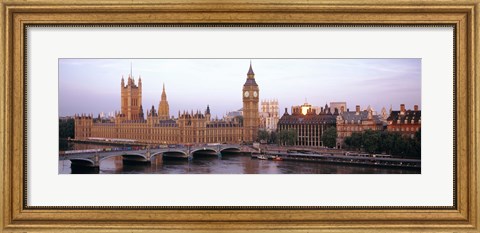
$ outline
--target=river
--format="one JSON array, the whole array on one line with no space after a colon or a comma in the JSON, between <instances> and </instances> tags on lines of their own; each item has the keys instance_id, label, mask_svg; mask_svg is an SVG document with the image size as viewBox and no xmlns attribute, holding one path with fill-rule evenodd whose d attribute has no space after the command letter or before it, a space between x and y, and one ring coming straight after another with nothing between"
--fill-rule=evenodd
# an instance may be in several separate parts
<instances>
[{"instance_id":1,"label":"river","mask_svg":"<svg viewBox=\"0 0 480 233\"><path fill-rule=\"evenodd\" d=\"M395 168L337 164L313 162L260 160L251 158L247 155L240 155L228 154L228 155L204 157L190 160L162 160L161 156L156 157L151 164L124 164L121 156L108 158L101 161L99 171L95 171L87 169L71 169L69 160L59 160L59 174L93 173L108 174L411 174L409 173L420 174L419 170ZM76 144L69 147L75 149L103 148L108 146L87 144Z\"/></svg>"}]
</instances>

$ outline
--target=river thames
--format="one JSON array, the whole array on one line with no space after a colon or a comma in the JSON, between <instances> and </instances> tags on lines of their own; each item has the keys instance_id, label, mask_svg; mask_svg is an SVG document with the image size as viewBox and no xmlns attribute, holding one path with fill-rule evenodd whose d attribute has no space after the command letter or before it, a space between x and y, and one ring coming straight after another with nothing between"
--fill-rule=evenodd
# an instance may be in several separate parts
<instances>
[{"instance_id":1,"label":"river thames","mask_svg":"<svg viewBox=\"0 0 480 233\"><path fill-rule=\"evenodd\" d=\"M133 165L124 165L121 157L114 157L103 160L100 166L99 174L411 174L409 173L418 174L416 170L393 168L382 168L366 166L333 164L327 164L312 162L286 161L282 161L262 160L252 159L248 156L230 156L219 158L206 158L180 161L176 160L172 161L163 161L160 157L151 164L145 165L141 164ZM59 161L59 174L92 173L94 172L87 169L79 170L71 169L69 160Z\"/></svg>"},{"instance_id":2,"label":"river thames","mask_svg":"<svg viewBox=\"0 0 480 233\"><path fill-rule=\"evenodd\" d=\"M351 165L315 162L291 161L279 161L252 159L249 155L239 154L225 154L221 156L214 156L195 158L191 160L163 160L161 156L155 157L151 164L124 164L121 156L111 157L104 160L100 163L99 171L90 170L87 168L71 168L71 162L68 160L59 160L59 174L87 174L92 173L99 174L418 174L420 170L411 169L384 167L378 167L358 165ZM75 149L96 148L102 148L105 146L97 145L90 145L80 144L69 148Z\"/></svg>"}]
</instances>

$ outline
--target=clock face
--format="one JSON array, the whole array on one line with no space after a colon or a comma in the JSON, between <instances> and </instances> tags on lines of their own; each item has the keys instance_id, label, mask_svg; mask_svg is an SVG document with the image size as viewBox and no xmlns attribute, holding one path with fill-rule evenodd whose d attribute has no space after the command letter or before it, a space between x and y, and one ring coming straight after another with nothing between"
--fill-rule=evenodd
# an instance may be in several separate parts
<instances>
[{"instance_id":1,"label":"clock face","mask_svg":"<svg viewBox=\"0 0 480 233\"><path fill-rule=\"evenodd\" d=\"M245 97L249 97L249 92L247 91L245 91L244 95Z\"/></svg>"},{"instance_id":2,"label":"clock face","mask_svg":"<svg viewBox=\"0 0 480 233\"><path fill-rule=\"evenodd\" d=\"M253 96L256 97L258 96L258 93L255 91L254 90Z\"/></svg>"}]
</instances>

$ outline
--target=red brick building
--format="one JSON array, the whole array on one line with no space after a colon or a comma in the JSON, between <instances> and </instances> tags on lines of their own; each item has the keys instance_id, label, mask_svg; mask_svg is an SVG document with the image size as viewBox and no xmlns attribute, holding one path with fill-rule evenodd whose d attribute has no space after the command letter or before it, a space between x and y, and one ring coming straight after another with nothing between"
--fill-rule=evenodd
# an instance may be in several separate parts
<instances>
[{"instance_id":1,"label":"red brick building","mask_svg":"<svg viewBox=\"0 0 480 233\"><path fill-rule=\"evenodd\" d=\"M421 129L421 112L418 108L418 105L414 105L414 110L406 110L405 105L401 103L399 111L390 111L390 115L387 119L387 131L392 132L396 132L409 137L413 138L416 132Z\"/></svg>"},{"instance_id":2,"label":"red brick building","mask_svg":"<svg viewBox=\"0 0 480 233\"><path fill-rule=\"evenodd\" d=\"M373 111L370 106L365 110L361 112L359 104L357 105L355 111L347 111L343 112L337 116L336 122L337 136L337 148L343 148L344 141L346 137L350 137L354 132L360 133L367 130L380 131L384 129L384 124L379 115L373 115Z\"/></svg>"}]
</instances>

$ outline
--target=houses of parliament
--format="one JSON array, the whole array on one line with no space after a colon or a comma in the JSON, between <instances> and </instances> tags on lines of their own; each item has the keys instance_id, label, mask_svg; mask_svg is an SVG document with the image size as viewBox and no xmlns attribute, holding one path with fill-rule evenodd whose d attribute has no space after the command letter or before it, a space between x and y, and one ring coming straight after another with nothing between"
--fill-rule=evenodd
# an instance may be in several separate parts
<instances>
[{"instance_id":1,"label":"houses of parliament","mask_svg":"<svg viewBox=\"0 0 480 233\"><path fill-rule=\"evenodd\" d=\"M120 112L116 113L114 121L108 121L85 114L75 115L75 138L82 140L93 138L126 139L144 143L157 144L193 144L216 143L232 143L253 142L257 137L259 125L259 88L255 80L255 75L250 63L246 81L242 88L243 111L243 119L239 118L231 120L220 120L211 118L208 104L204 112L196 111L188 111L178 112L178 116L175 120L170 114L165 85L163 87L159 104L157 109L153 106L144 113L142 102L142 81L140 76L137 83L130 73L126 83L123 76L121 82L121 107Z\"/></svg>"}]
</instances>

